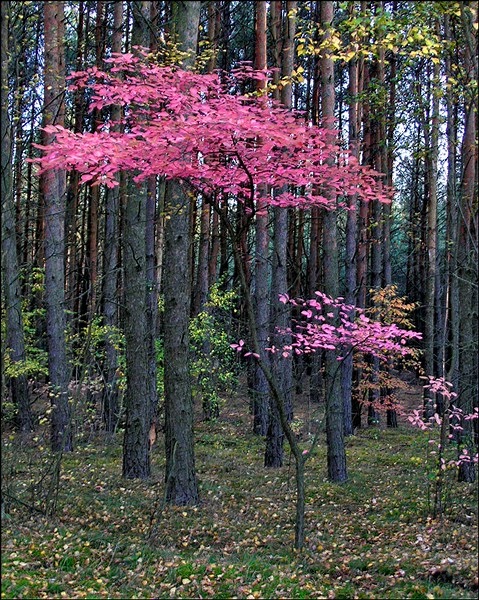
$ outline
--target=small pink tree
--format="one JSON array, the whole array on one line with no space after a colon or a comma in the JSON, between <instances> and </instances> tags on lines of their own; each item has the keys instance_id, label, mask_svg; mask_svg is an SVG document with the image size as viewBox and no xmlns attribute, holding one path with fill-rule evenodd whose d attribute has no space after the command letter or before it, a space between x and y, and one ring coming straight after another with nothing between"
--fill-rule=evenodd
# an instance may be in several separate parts
<instances>
[{"instance_id":1,"label":"small pink tree","mask_svg":"<svg viewBox=\"0 0 479 600\"><path fill-rule=\"evenodd\" d=\"M458 446L457 458L446 460L445 453L447 444L457 438L457 433L463 432L462 421L473 421L479 419L479 411L477 406L471 414L466 414L458 407L453 404L457 394L452 390L453 385L442 377L436 378L429 375L428 382L424 388L434 394L441 394L443 401L443 415L436 413L428 419L424 420L424 409L414 410L408 418L410 423L425 432L431 432L434 426L439 426L439 439L428 439L428 455L435 456L434 485L434 496L432 510L432 517L441 519L444 511L444 490L446 469L451 468L457 470L462 465L467 465L472 467L478 463L478 454L473 455L467 448Z\"/></svg>"},{"instance_id":2,"label":"small pink tree","mask_svg":"<svg viewBox=\"0 0 479 600\"><path fill-rule=\"evenodd\" d=\"M420 333L402 329L394 324L386 325L368 318L363 309L345 303L343 298L334 299L317 290L313 299L292 299L286 294L280 295L280 301L301 308L301 319L294 330L287 329L293 340L290 346L266 348L273 353L280 353L285 359L292 354L312 354L320 349L336 353L339 364L349 353L359 352L370 355L387 362L391 358L409 355L413 350L407 345L409 341L422 338ZM248 350L243 339L231 346L246 357L250 356L258 362L265 373L277 403L282 426L295 460L297 496L295 538L295 547L301 549L304 539L305 481L305 463L311 457L319 438L319 429L306 449L301 448L287 419L279 390L269 370L262 360L256 338L253 335L253 348ZM355 315L355 320L351 319L351 315Z\"/></svg>"}]
</instances>

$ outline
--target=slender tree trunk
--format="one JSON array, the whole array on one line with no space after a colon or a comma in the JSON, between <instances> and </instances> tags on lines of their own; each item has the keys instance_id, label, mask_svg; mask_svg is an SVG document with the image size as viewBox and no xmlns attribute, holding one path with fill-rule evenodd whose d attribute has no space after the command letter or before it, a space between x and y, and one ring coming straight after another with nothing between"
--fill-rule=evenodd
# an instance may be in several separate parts
<instances>
[{"instance_id":1,"label":"slender tree trunk","mask_svg":"<svg viewBox=\"0 0 479 600\"><path fill-rule=\"evenodd\" d=\"M267 186L259 186L256 210L255 233L254 301L256 313L257 335L263 361L268 361L265 351L270 330L269 313L269 243L268 220L268 207L265 197L267 193ZM254 432L260 435L267 435L267 447L265 457L265 466L277 466L282 463L282 433L277 419L270 413L269 404L269 390L268 383L263 372L259 366L255 365L253 397L253 405L254 411L253 428ZM255 0L255 68L261 70L267 68L267 49L266 45L267 23L267 4L265 0ZM257 88L260 92L264 90L264 85L261 81Z\"/></svg>"},{"instance_id":2,"label":"slender tree trunk","mask_svg":"<svg viewBox=\"0 0 479 600\"><path fill-rule=\"evenodd\" d=\"M252 350L260 357L257 361L264 373L273 395L281 422L282 429L288 442L295 461L296 501L295 537L294 547L298 550L303 550L305 533L304 527L305 507L305 464L306 458L301 451L294 433L291 428L285 409L285 403L280 389L268 365L262 361L257 336L257 329L255 313L249 283L246 276L246 271L239 247L234 241L236 237L233 228L224 211L215 207L219 212L223 223L232 241L233 254L241 287L244 295L247 324L250 333Z\"/></svg>"},{"instance_id":3,"label":"slender tree trunk","mask_svg":"<svg viewBox=\"0 0 479 600\"><path fill-rule=\"evenodd\" d=\"M382 210L380 200L373 199L369 205L371 234L370 253L370 285L376 292L380 289L382 281ZM370 121L371 137L371 154L370 158L371 164L378 172L382 173L384 169L382 148L384 141L383 113L385 108L377 103L372 108ZM379 359L373 356L370 360L371 366L371 381L373 385L369 394L368 417L368 425L378 425L380 418L378 407L380 402L381 392L379 382L379 376L380 366ZM371 88L371 92L380 90L384 85L384 64L380 57L374 60L370 68L371 72L371 86L376 85L376 89ZM380 2L375 5L382 8L384 3Z\"/></svg>"},{"instance_id":4,"label":"slender tree trunk","mask_svg":"<svg viewBox=\"0 0 479 600\"><path fill-rule=\"evenodd\" d=\"M162 220L157 211L158 200L163 203L164 198L158 198L158 194L163 194L163 186L159 187L158 177L154 175L148 178L147 183L146 228L145 234L146 244L147 312L148 341L149 349L148 363L149 367L148 378L150 409L150 429L156 430L158 417L157 362L156 341L158 325L158 312L159 282L157 268L157 252L158 246L157 233L161 233ZM149 2L149 18L147 35L149 48L152 53L158 50L157 22L158 18L158 7L156 2ZM156 231L160 224L160 232Z\"/></svg>"},{"instance_id":5,"label":"slender tree trunk","mask_svg":"<svg viewBox=\"0 0 479 600\"><path fill-rule=\"evenodd\" d=\"M348 304L356 305L356 266L355 262L357 238L357 196L349 196L348 201L348 208L346 224L345 270L346 288L345 300ZM358 70L357 59L353 59L349 64L349 145L352 155L358 159L359 153L359 133L358 110ZM344 412L344 435L348 436L353 434L353 416L352 393L353 371L353 354L349 353L341 363L341 378ZM350 8L352 14L354 8L352 4Z\"/></svg>"},{"instance_id":6,"label":"slender tree trunk","mask_svg":"<svg viewBox=\"0 0 479 600\"><path fill-rule=\"evenodd\" d=\"M275 346L282 347L291 343L291 336L284 334L278 333L276 329L283 330L289 328L291 318L289 306L282 304L279 300L279 295L288 292L287 250L288 236L288 210L284 208L273 207L274 222L271 298L271 338ZM298 3L289 1L286 4L286 12L284 33L281 38L280 29L277 25L281 18L281 2L272 2L272 20L276 24L275 37L275 49L277 66L281 65L281 74L283 78L290 77L293 69L294 53L294 40L296 25L295 11ZM274 398L270 397L270 404L271 418L265 455L265 466L280 466L282 462L284 433L281 428L280 418L275 406ZM277 380L281 390L287 416L290 421L293 417L292 402L292 358L281 359L278 353L273 355L272 368L273 375ZM292 90L291 85L285 85L281 92L281 102L286 108L291 108L292 102ZM280 43L282 52L280 56Z\"/></svg>"},{"instance_id":7,"label":"slender tree trunk","mask_svg":"<svg viewBox=\"0 0 479 600\"><path fill-rule=\"evenodd\" d=\"M320 247L323 235L323 212L318 206L312 206L310 214L310 229L309 256L306 287L309 297L313 297L316 290L321 289L321 264ZM305 357L309 379L309 398L312 405L317 404L324 399L323 352L319 351L312 355ZM319 125L320 89L321 78L320 57L315 55L313 67L313 84L311 113L313 126ZM316 22L320 21L320 10L321 2L314 2L314 17Z\"/></svg>"},{"instance_id":8,"label":"slender tree trunk","mask_svg":"<svg viewBox=\"0 0 479 600\"><path fill-rule=\"evenodd\" d=\"M27 375L21 372L25 364L26 355L21 297L21 285L15 234L15 210L13 202L12 175L12 158L11 133L8 109L8 94L4 92L1 99L1 175L2 221L2 267L5 298L6 326L6 350L14 368L19 370L18 375L12 375L8 382L11 399L16 409L16 421L20 431L29 431L33 429L33 417L31 411ZM8 87L8 67L9 61L8 50L10 7L10 3L4 2L0 4L1 26L0 30L1 48L1 89L5 91ZM3 396L4 386L3 377L4 373L2 368L2 380L1 391Z\"/></svg>"},{"instance_id":9,"label":"slender tree trunk","mask_svg":"<svg viewBox=\"0 0 479 600\"><path fill-rule=\"evenodd\" d=\"M152 396L154 384L151 379L150 361L151 357L151 324L148 317L148 298L150 291L147 284L146 237L146 227L148 196L146 183L135 184L130 176L127 186L127 198L125 212L124 247L123 253L124 265L124 307L127 377L126 406L126 418L123 448L123 477L144 479L149 477L151 472L150 459L149 436L152 419ZM143 1L133 5L132 45L148 46L149 34L146 26L149 16L149 2Z\"/></svg>"},{"instance_id":10,"label":"slender tree trunk","mask_svg":"<svg viewBox=\"0 0 479 600\"><path fill-rule=\"evenodd\" d=\"M214 284L217 280L218 266L218 259L220 251L221 238L220 229L219 217L217 213L218 212L214 212L212 218L212 240L209 258L208 267L208 278L210 285Z\"/></svg>"},{"instance_id":11,"label":"slender tree trunk","mask_svg":"<svg viewBox=\"0 0 479 600\"><path fill-rule=\"evenodd\" d=\"M69 377L65 333L66 322L64 289L65 271L65 212L66 190L65 173L61 171L49 171L42 174L45 208L45 283L46 323L48 344L49 374L52 393L51 447L53 451L71 451L73 447L71 412L68 395L68 383ZM63 96L65 79L64 68L64 2L46 1L44 6L45 63L44 80L44 124L64 125L64 109ZM52 141L52 134L44 134L44 145Z\"/></svg>"},{"instance_id":12,"label":"slender tree trunk","mask_svg":"<svg viewBox=\"0 0 479 600\"><path fill-rule=\"evenodd\" d=\"M119 417L119 394L117 378L118 360L118 354L114 337L114 332L118 325L118 252L120 193L120 186L106 190L105 206L105 239L104 262L103 291L103 309L104 321L108 331L105 342L104 384L102 404L103 421L106 431L111 432L115 431ZM123 2L114 2L112 52L121 52L122 46ZM119 121L121 114L121 108L114 106L112 110L111 117L112 121ZM117 131L120 126L114 124L113 131Z\"/></svg>"},{"instance_id":13,"label":"slender tree trunk","mask_svg":"<svg viewBox=\"0 0 479 600\"><path fill-rule=\"evenodd\" d=\"M343 400L341 392L339 368L336 353L328 350L325 357L326 420L327 449L328 459L328 477L331 481L338 482L346 481L347 477L345 448L344 443L344 415ZM339 277L336 211L325 211L324 219L323 240L324 292L333 297L337 297L339 290ZM335 101L334 80L334 62L326 50L321 58L321 99L323 127L332 129L334 125L334 105ZM333 1L321 1L321 22L327 38L330 34L329 30L333 17Z\"/></svg>"},{"instance_id":14,"label":"slender tree trunk","mask_svg":"<svg viewBox=\"0 0 479 600\"><path fill-rule=\"evenodd\" d=\"M88 298L87 309L90 320L96 311L97 297L98 263L99 225L100 186L92 186L90 192L89 199L90 201L88 213L88 246L87 250L88 290ZM103 57L105 49L105 4L104 0L98 0L96 4L96 14L94 34L95 40L95 59L96 65L99 69L103 68ZM92 115L93 119L92 130L95 132L101 117L100 111L94 110Z\"/></svg>"},{"instance_id":15,"label":"slender tree trunk","mask_svg":"<svg viewBox=\"0 0 479 600\"><path fill-rule=\"evenodd\" d=\"M316 290L320 289L321 275L321 266L319 248L323 230L323 215L319 207L312 207L311 212L311 219L307 289L309 297L313 297ZM324 386L322 365L323 361L323 353L319 351L310 356L306 357L308 365L309 381L309 393L311 404L317 404L325 397L323 392Z\"/></svg>"},{"instance_id":16,"label":"slender tree trunk","mask_svg":"<svg viewBox=\"0 0 479 600\"><path fill-rule=\"evenodd\" d=\"M437 253L437 169L439 144L439 96L436 91L439 84L440 70L440 64L434 64L431 84L429 88L432 96L431 117L431 123L424 122L423 126L425 133L427 154L425 160L428 195L425 199L425 206L427 213L427 271L425 295L425 311L424 346L425 371L427 375L436 376L435 359L434 355L436 325L435 318L435 312ZM426 389L424 395L424 412L427 419L435 413L434 396Z\"/></svg>"},{"instance_id":17,"label":"slender tree trunk","mask_svg":"<svg viewBox=\"0 0 479 600\"><path fill-rule=\"evenodd\" d=\"M165 327L164 336L165 379L165 412L166 484L165 497L168 502L178 505L196 504L199 498L195 467L193 429L193 407L189 367L189 323L191 290L189 248L191 241L189 237L190 197L186 190L176 182L172 181L167 184L165 205L169 218L165 227L164 282L165 309L164 318ZM193 65L197 42L200 8L200 1L185 2L172 2L174 30L180 49L192 53L189 57L183 61L183 68Z\"/></svg>"},{"instance_id":18,"label":"slender tree trunk","mask_svg":"<svg viewBox=\"0 0 479 600\"><path fill-rule=\"evenodd\" d=\"M477 144L477 106L474 101L474 96L470 97L466 96L465 109L465 126L462 144L462 175L460 204L458 214L457 267L459 307L459 352L459 381L457 404L464 415L471 414L478 401L478 382L477 378L478 362L478 344L477 340L478 328L478 294L477 290L478 272L478 210L477 203L478 167ZM462 419L460 442L471 457L477 449L477 429L474 435L472 420ZM471 11L466 15L463 8L462 20L465 37L473 40L477 48L477 29L478 15L471 16ZM476 477L475 463L471 460L462 460L459 467L459 481L474 482ZM478 55L471 52L471 46L466 44L466 58L467 70L471 78L478 72Z\"/></svg>"},{"instance_id":19,"label":"slender tree trunk","mask_svg":"<svg viewBox=\"0 0 479 600\"><path fill-rule=\"evenodd\" d=\"M207 300L209 287L208 270L209 265L210 237L210 218L211 214L210 205L204 196L202 200L200 219L200 232L197 269L196 286L194 297L194 302L193 315L197 315L202 309Z\"/></svg>"},{"instance_id":20,"label":"slender tree trunk","mask_svg":"<svg viewBox=\"0 0 479 600\"><path fill-rule=\"evenodd\" d=\"M454 391L458 389L458 364L459 342L459 328L452 325L458 325L457 309L459 305L457 279L454 275L456 250L457 246L457 163L457 105L454 105L453 92L449 85L446 89L446 99L447 121L446 129L447 143L447 186L446 209L446 275L447 281L446 298L446 319L444 339L444 346L449 340L447 362L446 361L446 348L444 348L444 370L447 375L446 379L453 384ZM451 41L451 35L450 18L447 12L444 16L444 29L445 39ZM452 77L452 67L450 54L448 53L445 60L446 76Z\"/></svg>"},{"instance_id":21,"label":"slender tree trunk","mask_svg":"<svg viewBox=\"0 0 479 600\"><path fill-rule=\"evenodd\" d=\"M390 59L389 94L387 113L387 128L386 167L386 183L388 187L393 188L393 173L395 148L394 137L396 125L396 83L397 71L396 56L393 54ZM392 285L391 248L391 228L392 220L391 205L383 205L383 272L384 284L386 287ZM387 408L386 418L387 428L398 428L397 414L394 407ZM397 12L397 0L393 0L393 14ZM390 395L393 390L387 389L386 394ZM387 369L391 372L391 368L388 363Z\"/></svg>"}]
</instances>

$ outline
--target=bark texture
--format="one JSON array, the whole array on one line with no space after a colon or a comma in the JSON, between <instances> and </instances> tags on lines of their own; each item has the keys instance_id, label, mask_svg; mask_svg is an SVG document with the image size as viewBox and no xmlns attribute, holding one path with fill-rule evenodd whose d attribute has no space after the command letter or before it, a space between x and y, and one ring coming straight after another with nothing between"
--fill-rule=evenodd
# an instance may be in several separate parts
<instances>
[{"instance_id":1,"label":"bark texture","mask_svg":"<svg viewBox=\"0 0 479 600\"><path fill-rule=\"evenodd\" d=\"M189 368L189 321L191 298L190 243L190 215L191 197L179 183L172 181L167 183L165 204L168 217L165 230L164 271L164 283L163 288L165 300L164 327L165 391L165 410L166 488L165 497L167 502L178 505L196 504L199 498L195 466L193 427L193 406ZM190 56L184 60L182 66L186 68L194 63L194 55L196 51L200 8L200 2L172 2L173 19L172 32L176 37L180 50L189 52Z\"/></svg>"},{"instance_id":2,"label":"bark texture","mask_svg":"<svg viewBox=\"0 0 479 600\"><path fill-rule=\"evenodd\" d=\"M15 219L15 210L12 183L11 142L11 131L8 110L8 94L4 92L8 87L8 32L9 3L3 2L0 6L1 27L0 31L1 43L1 88L2 92L1 117L1 187L2 209L2 269L5 298L6 326L6 350L9 354L12 365L19 369L19 374L11 376L7 382L11 399L16 408L15 420L20 431L29 431L33 429L33 419L30 404L27 375L21 371L26 359L25 342L21 301L21 287L19 265L16 242ZM2 395L4 387L2 368Z\"/></svg>"},{"instance_id":3,"label":"bark texture","mask_svg":"<svg viewBox=\"0 0 479 600\"><path fill-rule=\"evenodd\" d=\"M51 446L53 451L72 451L73 445L71 410L68 395L68 387L69 375L65 335L66 320L65 313L65 218L66 186L65 173L61 171L48 171L42 175L42 184L44 195L45 275L46 326L48 343L49 375L52 392ZM63 93L65 84L64 45L64 2L47 1L44 6L45 60L44 83L44 124L64 125L64 110ZM51 134L45 134L44 141L46 146L51 140Z\"/></svg>"},{"instance_id":4,"label":"bark texture","mask_svg":"<svg viewBox=\"0 0 479 600\"><path fill-rule=\"evenodd\" d=\"M113 333L118 324L118 248L120 195L120 186L106 190L104 270L102 296L103 294L103 311L105 324L109 329L105 342L104 383L102 403L103 421L106 431L111 432L115 431L119 417L119 393L117 380L118 354ZM112 52L121 52L122 44L123 2L114 2L113 20L114 28L112 40ZM121 107L112 107L112 121L119 121L121 114ZM118 130L118 126L114 126L114 131Z\"/></svg>"},{"instance_id":5,"label":"bark texture","mask_svg":"<svg viewBox=\"0 0 479 600\"><path fill-rule=\"evenodd\" d=\"M151 475L149 436L152 418L154 392L151 371L151 333L149 316L146 249L147 187L145 183L136 185L130 176L127 186L127 199L125 213L124 248L124 284L125 288L124 309L127 372L126 417L123 451L123 477L145 479ZM149 14L149 3L145 1L133 5L133 19L132 44L147 46L149 38L147 25Z\"/></svg>"},{"instance_id":6,"label":"bark texture","mask_svg":"<svg viewBox=\"0 0 479 600\"><path fill-rule=\"evenodd\" d=\"M344 412L340 381L339 366L336 355L334 351L327 351L325 356L326 424L327 446L328 478L335 482L342 482L347 480L346 459L344 440ZM339 276L336 210L325 211L324 219L323 240L324 292L335 298L339 295ZM321 100L323 123L324 128L333 128L335 95L334 86L334 65L331 57L326 50L321 58ZM321 16L322 28L326 31L325 36L329 35L328 29L331 24L333 16L333 2L323 1L321 5Z\"/></svg>"}]
</instances>

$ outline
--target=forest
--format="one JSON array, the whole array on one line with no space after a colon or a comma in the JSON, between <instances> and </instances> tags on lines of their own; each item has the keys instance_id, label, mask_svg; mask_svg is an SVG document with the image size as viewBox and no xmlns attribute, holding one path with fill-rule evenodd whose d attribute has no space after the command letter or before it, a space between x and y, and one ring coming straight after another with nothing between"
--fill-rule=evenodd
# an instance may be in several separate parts
<instances>
[{"instance_id":1,"label":"forest","mask_svg":"<svg viewBox=\"0 0 479 600\"><path fill-rule=\"evenodd\" d=\"M476 2L389 0L138 0L18 1L1 1L1 434L2 598L476 598L478 590L477 513L478 417L478 8Z\"/></svg>"}]
</instances>

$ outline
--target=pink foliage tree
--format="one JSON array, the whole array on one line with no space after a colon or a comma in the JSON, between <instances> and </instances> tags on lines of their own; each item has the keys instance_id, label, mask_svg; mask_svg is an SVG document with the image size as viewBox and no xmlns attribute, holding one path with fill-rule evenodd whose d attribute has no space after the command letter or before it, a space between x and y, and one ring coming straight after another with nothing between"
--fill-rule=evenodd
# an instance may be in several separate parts
<instances>
[{"instance_id":1,"label":"pink foliage tree","mask_svg":"<svg viewBox=\"0 0 479 600\"><path fill-rule=\"evenodd\" d=\"M45 152L37 161L43 170L56 169L77 170L81 175L81 181L113 187L119 185L114 175L120 171L134 172L137 183L154 174L185 182L208 196L214 192L218 198L231 195L246 203L248 210L255 212L257 187L264 184L282 191L279 195L268 196L268 203L283 207L320 205L331 210L338 207L338 198L357 194L364 200L378 199L390 203L391 195L378 180L378 174L366 166L361 166L349 152L340 148L333 132L306 124L302 115L285 109L268 98L232 95L215 74L197 74L172 67L159 66L131 54L121 54L107 60L111 67L108 72L95 68L70 74L71 90L88 89L93 92L89 110L123 106L122 132L113 131L113 121L107 120L95 133L75 133L60 126L49 126L47 132L56 136L55 142L46 146L36 145ZM253 71L252 76L267 76Z\"/></svg>"},{"instance_id":2,"label":"pink foliage tree","mask_svg":"<svg viewBox=\"0 0 479 600\"><path fill-rule=\"evenodd\" d=\"M456 470L464 465L475 468L478 463L479 456L469 451L466 445L457 444L457 456L453 458L446 458L446 451L449 443L459 440L464 429L464 421L476 421L479 417L479 411L476 406L472 413L464 414L463 410L453 404L458 395L453 391L453 385L441 377L428 376L428 383L423 387L434 394L441 394L444 405L442 416L436 413L427 419L424 418L424 408L414 410L408 418L409 422L424 432L432 435L434 428L439 428L439 437L431 437L428 442L428 457L435 457L432 516L441 518L444 510L445 496L444 491L446 470L451 469Z\"/></svg>"},{"instance_id":3,"label":"pink foliage tree","mask_svg":"<svg viewBox=\"0 0 479 600\"><path fill-rule=\"evenodd\" d=\"M81 182L112 187L118 185L116 174L122 171L131 172L138 183L155 174L182 182L203 194L224 219L223 203L235 199L244 203L251 218L256 212L260 186L267 186L270 191L263 203L287 208L320 206L331 211L345 205L343 199L355 195L365 201L376 200L390 203L392 194L380 180L379 174L358 163L357 159L341 147L335 131L314 127L305 121L303 115L285 109L265 96L258 97L232 93L240 77L267 78L269 73L244 70L235 73L222 85L218 76L213 74L202 75L171 67L158 65L144 51L137 54L115 54L106 61L110 67L103 71L96 67L70 75L71 90L84 89L91 93L90 110L97 109L108 115L109 108L121 106L123 115L119 123L109 118L93 133L75 133L59 126L49 126L47 132L55 136L55 141L47 146L37 146L44 154L34 161L40 165L40 172L53 169L77 170L81 175ZM386 326L370 321L360 310L352 323L349 319L353 307L318 293L312 300L291 300L283 294L281 300L302 306L302 322L294 329L291 347L268 350L286 353L309 353L321 348L368 352L378 356L407 352L406 342L419 335L392 325ZM249 351L265 374L280 414L281 424L295 459L297 492L295 546L300 549L304 542L304 510L305 506L304 465L315 445L303 451L287 421L282 394L266 362L261 359L256 334L255 317L240 255L233 242L233 249L247 303L247 311L252 347ZM225 219L224 224L234 240L233 226ZM244 342L237 346L243 350Z\"/></svg>"}]
</instances>

